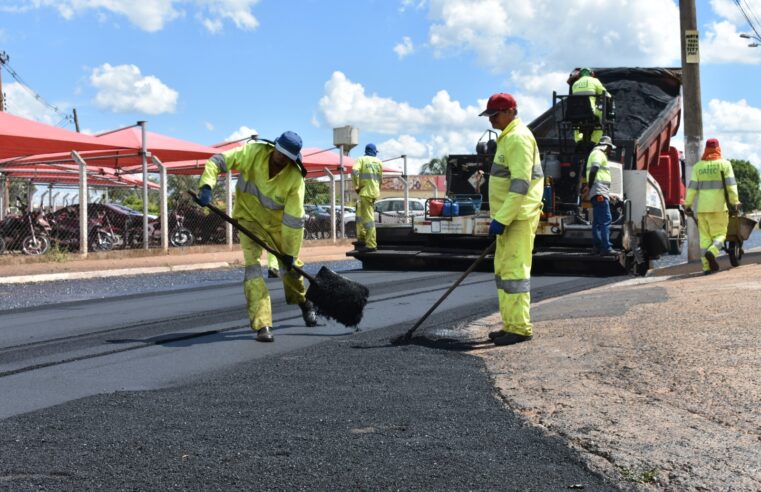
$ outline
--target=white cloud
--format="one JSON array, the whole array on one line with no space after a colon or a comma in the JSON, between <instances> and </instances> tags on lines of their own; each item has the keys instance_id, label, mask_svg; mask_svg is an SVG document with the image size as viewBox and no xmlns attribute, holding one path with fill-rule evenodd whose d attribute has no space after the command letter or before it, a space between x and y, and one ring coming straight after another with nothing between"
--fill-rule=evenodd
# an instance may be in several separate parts
<instances>
[{"instance_id":1,"label":"white cloud","mask_svg":"<svg viewBox=\"0 0 761 492\"><path fill-rule=\"evenodd\" d=\"M393 49L399 58L402 59L411 54L414 53L415 49L412 41L410 37L404 35L402 42L395 45Z\"/></svg>"},{"instance_id":2,"label":"white cloud","mask_svg":"<svg viewBox=\"0 0 761 492\"><path fill-rule=\"evenodd\" d=\"M719 138L724 157L728 158L748 160L757 167L761 168L761 108L750 106L744 98L738 101L724 101L713 99L708 103L708 108L704 110L703 120L704 124L703 135L707 138Z\"/></svg>"},{"instance_id":3,"label":"white cloud","mask_svg":"<svg viewBox=\"0 0 761 492\"><path fill-rule=\"evenodd\" d=\"M747 47L749 41L740 37L735 25L727 21L724 21L716 23L712 23L708 33L704 36L701 35L700 52L702 63L733 63L756 64L761 63L761 50Z\"/></svg>"},{"instance_id":4,"label":"white cloud","mask_svg":"<svg viewBox=\"0 0 761 492\"><path fill-rule=\"evenodd\" d=\"M126 65L112 66L107 63L94 69L90 77L91 84L98 90L95 101L98 107L110 109L115 112L140 112L148 114L159 114L175 111L179 93L162 83L157 77L149 75L143 76L139 68L134 65Z\"/></svg>"},{"instance_id":5,"label":"white cloud","mask_svg":"<svg viewBox=\"0 0 761 492\"><path fill-rule=\"evenodd\" d=\"M42 103L27 89L18 83L10 83L4 84L2 88L5 95L5 103L7 108L7 112L12 114L44 123L54 125L59 123L63 118L62 114L57 113ZM59 105L58 107L59 111L63 111L67 109Z\"/></svg>"},{"instance_id":6,"label":"white cloud","mask_svg":"<svg viewBox=\"0 0 761 492\"><path fill-rule=\"evenodd\" d=\"M732 0L711 0L710 3L712 9L715 13L731 22L732 24L739 25L745 24L747 27L747 22L737 4Z\"/></svg>"},{"instance_id":7,"label":"white cloud","mask_svg":"<svg viewBox=\"0 0 761 492\"><path fill-rule=\"evenodd\" d=\"M213 123L206 121L208 122L204 122L204 125L208 131L214 131L215 127Z\"/></svg>"},{"instance_id":8,"label":"white cloud","mask_svg":"<svg viewBox=\"0 0 761 492\"><path fill-rule=\"evenodd\" d=\"M93 9L102 21L108 13L126 17L133 25L147 32L154 32L162 30L166 24L186 15L181 7L196 8L196 18L211 32L219 32L223 27L224 21L230 21L237 29L252 30L258 27L259 23L251 10L261 0L92 0L34 0L26 5L0 7L0 11L20 13L36 8L47 7L55 8L64 19L71 19Z\"/></svg>"},{"instance_id":9,"label":"white cloud","mask_svg":"<svg viewBox=\"0 0 761 492\"><path fill-rule=\"evenodd\" d=\"M667 66L679 61L680 49L678 30L674 28L679 22L678 8L673 0L536 0L528 3L523 0L430 0L429 16L434 20L429 32L429 43L437 56L474 52L480 64L494 71L524 70L531 60L542 59L549 71L566 71L571 66L587 65L596 66Z\"/></svg>"},{"instance_id":10,"label":"white cloud","mask_svg":"<svg viewBox=\"0 0 761 492\"><path fill-rule=\"evenodd\" d=\"M245 126L240 126L239 129L234 132L225 139L225 141L233 141L242 139L250 137L255 135L258 136L259 134L255 129Z\"/></svg>"}]
</instances>

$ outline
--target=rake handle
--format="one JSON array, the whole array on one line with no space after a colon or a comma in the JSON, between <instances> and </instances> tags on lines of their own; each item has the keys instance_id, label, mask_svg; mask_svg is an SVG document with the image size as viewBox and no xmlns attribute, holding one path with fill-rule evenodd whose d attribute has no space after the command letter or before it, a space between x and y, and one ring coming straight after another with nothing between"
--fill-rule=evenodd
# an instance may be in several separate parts
<instances>
[{"instance_id":1,"label":"rake handle","mask_svg":"<svg viewBox=\"0 0 761 492\"><path fill-rule=\"evenodd\" d=\"M267 251L271 253L282 262L283 260L283 254L271 247L252 232L243 226L236 220L217 207L211 204L202 205L196 193L191 190L187 190L188 193L198 205L204 207L204 206L222 218L227 222L231 224L242 233L258 244ZM295 264L291 267L302 276L308 279L311 283L315 283L316 279Z\"/></svg>"},{"instance_id":2,"label":"rake handle","mask_svg":"<svg viewBox=\"0 0 761 492\"><path fill-rule=\"evenodd\" d=\"M496 240L490 244L470 266L449 288L427 312L422 316L418 322L405 333L404 340L408 340L411 339L413 333L430 315L450 294L484 259L489 253L493 251L496 245Z\"/></svg>"}]
</instances>

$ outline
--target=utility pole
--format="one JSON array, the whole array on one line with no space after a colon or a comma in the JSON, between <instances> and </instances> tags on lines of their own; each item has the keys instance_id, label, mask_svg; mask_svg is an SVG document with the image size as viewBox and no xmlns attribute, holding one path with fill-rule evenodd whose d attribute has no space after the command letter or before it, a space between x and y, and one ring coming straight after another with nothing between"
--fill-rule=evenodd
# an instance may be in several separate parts
<instances>
[{"instance_id":1,"label":"utility pole","mask_svg":"<svg viewBox=\"0 0 761 492\"><path fill-rule=\"evenodd\" d=\"M76 108L73 108L72 110L73 114L73 118L75 126L76 132L78 133L80 132L80 128Z\"/></svg>"},{"instance_id":2,"label":"utility pole","mask_svg":"<svg viewBox=\"0 0 761 492\"><path fill-rule=\"evenodd\" d=\"M5 112L5 102L3 89L2 84L2 69L7 62L9 61L9 57L6 52L2 51L4 52L0 52L0 112Z\"/></svg>"},{"instance_id":3,"label":"utility pole","mask_svg":"<svg viewBox=\"0 0 761 492\"><path fill-rule=\"evenodd\" d=\"M699 36L697 26L695 0L679 0L680 14L681 49L682 69L684 129L685 143L685 182L689 185L693 167L699 159L701 143L703 139L702 110L700 83L699 46ZM687 219L688 243L688 262L700 260L699 236L696 223L693 219Z\"/></svg>"}]
</instances>

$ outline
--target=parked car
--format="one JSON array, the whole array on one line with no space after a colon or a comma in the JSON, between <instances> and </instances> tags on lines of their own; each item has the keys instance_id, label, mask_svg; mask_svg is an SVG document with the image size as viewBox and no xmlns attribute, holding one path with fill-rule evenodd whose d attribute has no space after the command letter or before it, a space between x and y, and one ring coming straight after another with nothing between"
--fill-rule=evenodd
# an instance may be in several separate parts
<instances>
[{"instance_id":1,"label":"parked car","mask_svg":"<svg viewBox=\"0 0 761 492\"><path fill-rule=\"evenodd\" d=\"M331 224L330 215L331 209L330 205L317 205L305 204L305 210L307 214L307 219L305 225L305 239L320 239L330 237L330 232ZM336 207L336 232L339 237L341 220L343 220L346 237L356 237L356 216L354 207L344 207L345 213L341 213L340 205Z\"/></svg>"},{"instance_id":2,"label":"parked car","mask_svg":"<svg viewBox=\"0 0 761 492\"><path fill-rule=\"evenodd\" d=\"M375 201L375 222L383 224L389 224L409 223L409 219L406 218L404 212L404 198L385 198ZM425 213L425 199L413 198L408 198L410 216L415 217L422 217Z\"/></svg>"}]
</instances>

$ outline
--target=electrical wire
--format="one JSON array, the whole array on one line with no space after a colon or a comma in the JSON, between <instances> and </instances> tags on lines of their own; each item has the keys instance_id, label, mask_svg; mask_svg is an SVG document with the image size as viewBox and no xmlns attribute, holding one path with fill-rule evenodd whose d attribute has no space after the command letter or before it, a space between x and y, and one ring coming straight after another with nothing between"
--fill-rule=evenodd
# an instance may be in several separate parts
<instances>
[{"instance_id":1,"label":"electrical wire","mask_svg":"<svg viewBox=\"0 0 761 492\"><path fill-rule=\"evenodd\" d=\"M62 119L57 126L61 126L62 122L73 123L73 117L60 111L58 107L48 102L40 95L31 88L9 64L6 56L0 62L0 68L5 68L19 85L34 97L39 102L44 106L56 113L58 115L62 117Z\"/></svg>"},{"instance_id":2,"label":"electrical wire","mask_svg":"<svg viewBox=\"0 0 761 492\"><path fill-rule=\"evenodd\" d=\"M735 0L735 4L737 5L746 21L752 30L755 34L755 39L761 42L761 34L759 34L759 27L758 27L761 23L752 8L747 1L739 0ZM744 2L745 6L742 6Z\"/></svg>"}]
</instances>

